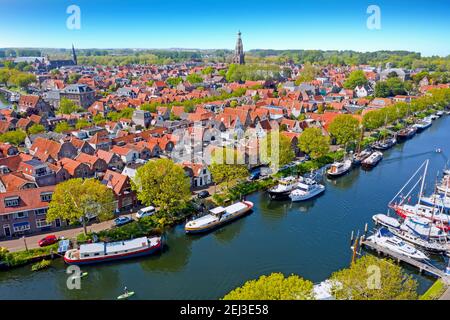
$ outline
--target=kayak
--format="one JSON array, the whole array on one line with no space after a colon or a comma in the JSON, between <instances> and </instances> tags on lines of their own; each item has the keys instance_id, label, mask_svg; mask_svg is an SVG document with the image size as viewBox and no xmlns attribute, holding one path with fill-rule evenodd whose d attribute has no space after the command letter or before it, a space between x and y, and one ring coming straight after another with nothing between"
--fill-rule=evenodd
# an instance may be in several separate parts
<instances>
[{"instance_id":1,"label":"kayak","mask_svg":"<svg viewBox=\"0 0 450 320\"><path fill-rule=\"evenodd\" d=\"M78 276L73 276L76 278L81 278L79 279L86 277L88 274L88 272L83 272Z\"/></svg>"},{"instance_id":2,"label":"kayak","mask_svg":"<svg viewBox=\"0 0 450 320\"><path fill-rule=\"evenodd\" d=\"M132 292L125 293L117 297L118 300L128 299L130 297L134 295L134 291L130 291Z\"/></svg>"}]
</instances>

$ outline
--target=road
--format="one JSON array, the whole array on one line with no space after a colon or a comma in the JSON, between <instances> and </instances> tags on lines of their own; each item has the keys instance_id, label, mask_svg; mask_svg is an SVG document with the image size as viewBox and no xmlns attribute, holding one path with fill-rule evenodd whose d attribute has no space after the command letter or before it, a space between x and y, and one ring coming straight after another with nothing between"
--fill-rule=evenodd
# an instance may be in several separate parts
<instances>
[{"instance_id":1,"label":"road","mask_svg":"<svg viewBox=\"0 0 450 320\"><path fill-rule=\"evenodd\" d=\"M76 227L78 228L73 228L45 233L39 233L41 234L27 236L25 239L28 249L38 248L38 241L47 235L52 234L56 235L58 237L71 238L75 238L78 234L83 232L83 227ZM11 252L25 250L25 244L23 238L17 238L12 240L0 241L0 247L5 247ZM97 232L113 227L113 220L109 220L103 222L95 223L88 225L87 228L88 232ZM129 215L129 213L125 215Z\"/></svg>"}]
</instances>

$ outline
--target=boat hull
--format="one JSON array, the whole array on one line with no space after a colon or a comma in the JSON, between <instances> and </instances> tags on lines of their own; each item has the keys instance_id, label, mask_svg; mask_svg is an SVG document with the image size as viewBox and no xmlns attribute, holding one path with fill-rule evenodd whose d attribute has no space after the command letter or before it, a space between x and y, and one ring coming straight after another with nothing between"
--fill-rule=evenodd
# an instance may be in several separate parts
<instances>
[{"instance_id":1,"label":"boat hull","mask_svg":"<svg viewBox=\"0 0 450 320\"><path fill-rule=\"evenodd\" d=\"M108 256L97 257L86 259L70 259L65 256L64 259L65 263L72 265L83 265L96 264L103 263L111 261L115 261L129 259L146 256L153 254L160 250L162 247L162 243L160 240L157 245L143 249L138 251L112 255Z\"/></svg>"},{"instance_id":2,"label":"boat hull","mask_svg":"<svg viewBox=\"0 0 450 320\"><path fill-rule=\"evenodd\" d=\"M252 203L247 201L243 201L247 206L247 208L241 212L238 213L231 218L226 220L227 221L219 221L216 223L203 227L191 228L185 227L185 233L188 234L195 234L206 233L214 230L219 228L248 214L252 211L253 205Z\"/></svg>"},{"instance_id":3,"label":"boat hull","mask_svg":"<svg viewBox=\"0 0 450 320\"><path fill-rule=\"evenodd\" d=\"M273 192L269 190L268 193L270 198L274 200L282 200L289 199L289 195L292 190L289 190L281 192Z\"/></svg>"},{"instance_id":4,"label":"boat hull","mask_svg":"<svg viewBox=\"0 0 450 320\"><path fill-rule=\"evenodd\" d=\"M312 194L311 194L304 196L300 196L290 195L291 201L294 202L306 201L308 200L316 197L323 193L325 190L325 188L324 188L320 190Z\"/></svg>"}]
</instances>

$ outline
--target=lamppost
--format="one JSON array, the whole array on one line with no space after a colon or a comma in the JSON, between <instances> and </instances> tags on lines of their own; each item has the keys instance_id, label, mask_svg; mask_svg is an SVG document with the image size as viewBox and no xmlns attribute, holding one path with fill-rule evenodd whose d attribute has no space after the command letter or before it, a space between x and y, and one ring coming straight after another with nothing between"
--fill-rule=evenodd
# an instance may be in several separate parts
<instances>
[{"instance_id":1,"label":"lamppost","mask_svg":"<svg viewBox=\"0 0 450 320\"><path fill-rule=\"evenodd\" d=\"M28 251L28 249L26 241L26 237L24 236L22 236L24 243L26 251Z\"/></svg>"}]
</instances>

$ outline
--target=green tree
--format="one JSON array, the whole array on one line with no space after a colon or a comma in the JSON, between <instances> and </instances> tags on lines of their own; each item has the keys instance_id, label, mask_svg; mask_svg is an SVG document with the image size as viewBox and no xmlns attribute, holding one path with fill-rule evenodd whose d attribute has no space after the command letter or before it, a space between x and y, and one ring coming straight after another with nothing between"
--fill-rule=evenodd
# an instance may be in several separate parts
<instances>
[{"instance_id":1,"label":"green tree","mask_svg":"<svg viewBox=\"0 0 450 320\"><path fill-rule=\"evenodd\" d=\"M57 123L54 130L55 132L60 133L66 132L74 129L73 127L69 126L69 125L66 121L62 121L62 122Z\"/></svg>"},{"instance_id":2,"label":"green tree","mask_svg":"<svg viewBox=\"0 0 450 320\"><path fill-rule=\"evenodd\" d=\"M18 87L25 88L30 84L36 81L36 77L32 74L25 73L21 72L17 72L12 74L9 80L11 83Z\"/></svg>"},{"instance_id":3,"label":"green tree","mask_svg":"<svg viewBox=\"0 0 450 320\"><path fill-rule=\"evenodd\" d=\"M390 94L390 89L388 85L385 81L380 81L376 83L374 93L376 97L388 97Z\"/></svg>"},{"instance_id":4,"label":"green tree","mask_svg":"<svg viewBox=\"0 0 450 320\"><path fill-rule=\"evenodd\" d=\"M346 114L342 114L337 116L329 125L329 131L331 135L335 138L337 143L346 145L347 143L355 141L358 139L360 130L359 129L359 121L351 115Z\"/></svg>"},{"instance_id":5,"label":"green tree","mask_svg":"<svg viewBox=\"0 0 450 320\"><path fill-rule=\"evenodd\" d=\"M224 296L223 300L314 300L313 283L296 275L291 275L286 277L281 273L273 273L268 276L264 275L259 278L260 279L247 281L244 285L233 290Z\"/></svg>"},{"instance_id":6,"label":"green tree","mask_svg":"<svg viewBox=\"0 0 450 320\"><path fill-rule=\"evenodd\" d=\"M155 104L145 103L141 105L140 108L142 110L148 111L152 113L156 113L157 109L157 106Z\"/></svg>"},{"instance_id":7,"label":"green tree","mask_svg":"<svg viewBox=\"0 0 450 320\"><path fill-rule=\"evenodd\" d=\"M361 70L354 70L356 71L352 71L345 81L344 84L344 88L349 89L353 89L358 86L362 86L367 84L368 82L364 72Z\"/></svg>"},{"instance_id":8,"label":"green tree","mask_svg":"<svg viewBox=\"0 0 450 320\"><path fill-rule=\"evenodd\" d=\"M210 74L214 73L214 68L210 66L209 66L205 68L201 71L203 73L201 74L208 75L212 75Z\"/></svg>"},{"instance_id":9,"label":"green tree","mask_svg":"<svg viewBox=\"0 0 450 320\"><path fill-rule=\"evenodd\" d=\"M402 268L390 260L379 259L371 255L367 255L360 258L348 268L336 272L332 274L331 279L334 284L332 288L332 292L336 299L342 300L414 300L418 298L417 291L417 282L410 276L403 272ZM373 285L372 289L369 284ZM379 279L375 278L379 275Z\"/></svg>"},{"instance_id":10,"label":"green tree","mask_svg":"<svg viewBox=\"0 0 450 320\"><path fill-rule=\"evenodd\" d=\"M195 73L193 73L186 76L186 80L192 84L201 83L203 82L203 78L199 75Z\"/></svg>"},{"instance_id":11,"label":"green tree","mask_svg":"<svg viewBox=\"0 0 450 320\"><path fill-rule=\"evenodd\" d=\"M66 98L62 98L60 101L60 105L58 111L58 113L63 114L71 114L79 111L81 108L75 104L72 100Z\"/></svg>"},{"instance_id":12,"label":"green tree","mask_svg":"<svg viewBox=\"0 0 450 320\"><path fill-rule=\"evenodd\" d=\"M171 77L173 78L168 78L166 81L167 84L173 87L177 86L179 84L183 81L182 78L178 77Z\"/></svg>"},{"instance_id":13,"label":"green tree","mask_svg":"<svg viewBox=\"0 0 450 320\"><path fill-rule=\"evenodd\" d=\"M13 145L17 146L21 145L24 141L26 137L26 133L22 130L16 130L14 131L9 131L4 133L0 135L0 142L7 142Z\"/></svg>"},{"instance_id":14,"label":"green tree","mask_svg":"<svg viewBox=\"0 0 450 320\"><path fill-rule=\"evenodd\" d=\"M110 219L114 216L115 200L112 190L104 185L96 179L88 179L74 178L56 185L46 216L47 221L51 222L59 218L68 220L73 223L81 220L84 228L84 233L87 234L86 222L89 215L96 215L100 221L104 221Z\"/></svg>"},{"instance_id":15,"label":"green tree","mask_svg":"<svg viewBox=\"0 0 450 320\"><path fill-rule=\"evenodd\" d=\"M244 155L237 152L236 150L228 148L222 148L214 151L212 155L211 164L209 167L214 183L219 186L228 188L236 184L238 180L242 179L248 176L248 171L247 167L243 164L243 160Z\"/></svg>"},{"instance_id":16,"label":"green tree","mask_svg":"<svg viewBox=\"0 0 450 320\"><path fill-rule=\"evenodd\" d=\"M68 83L71 84L77 83L78 81L81 77L81 75L77 73L71 73L68 77Z\"/></svg>"},{"instance_id":17,"label":"green tree","mask_svg":"<svg viewBox=\"0 0 450 320\"><path fill-rule=\"evenodd\" d=\"M160 208L161 212L171 215L185 208L191 196L190 185L190 180L186 175L182 167L176 164L172 160L166 159L160 159L148 162L137 170L136 176L132 183L132 187L137 193L138 198L144 205L153 205Z\"/></svg>"},{"instance_id":18,"label":"green tree","mask_svg":"<svg viewBox=\"0 0 450 320\"><path fill-rule=\"evenodd\" d=\"M301 151L302 151L309 155L312 159L316 159L321 157L325 155L329 152L329 146L330 144L329 137L323 135L321 129L317 128L306 128L300 136L298 145Z\"/></svg>"},{"instance_id":19,"label":"green tree","mask_svg":"<svg viewBox=\"0 0 450 320\"><path fill-rule=\"evenodd\" d=\"M40 124L34 124L28 129L28 133L31 134L36 134L41 133L46 131L44 130L46 130L44 126Z\"/></svg>"},{"instance_id":20,"label":"green tree","mask_svg":"<svg viewBox=\"0 0 450 320\"><path fill-rule=\"evenodd\" d=\"M306 62L300 72L300 76L296 79L295 84L298 85L304 82L309 82L315 79L319 74L319 69L311 63L310 62Z\"/></svg>"},{"instance_id":21,"label":"green tree","mask_svg":"<svg viewBox=\"0 0 450 320\"><path fill-rule=\"evenodd\" d=\"M76 129L80 129L91 126L91 124L88 120L84 119L79 119L76 123L75 127Z\"/></svg>"}]
</instances>

